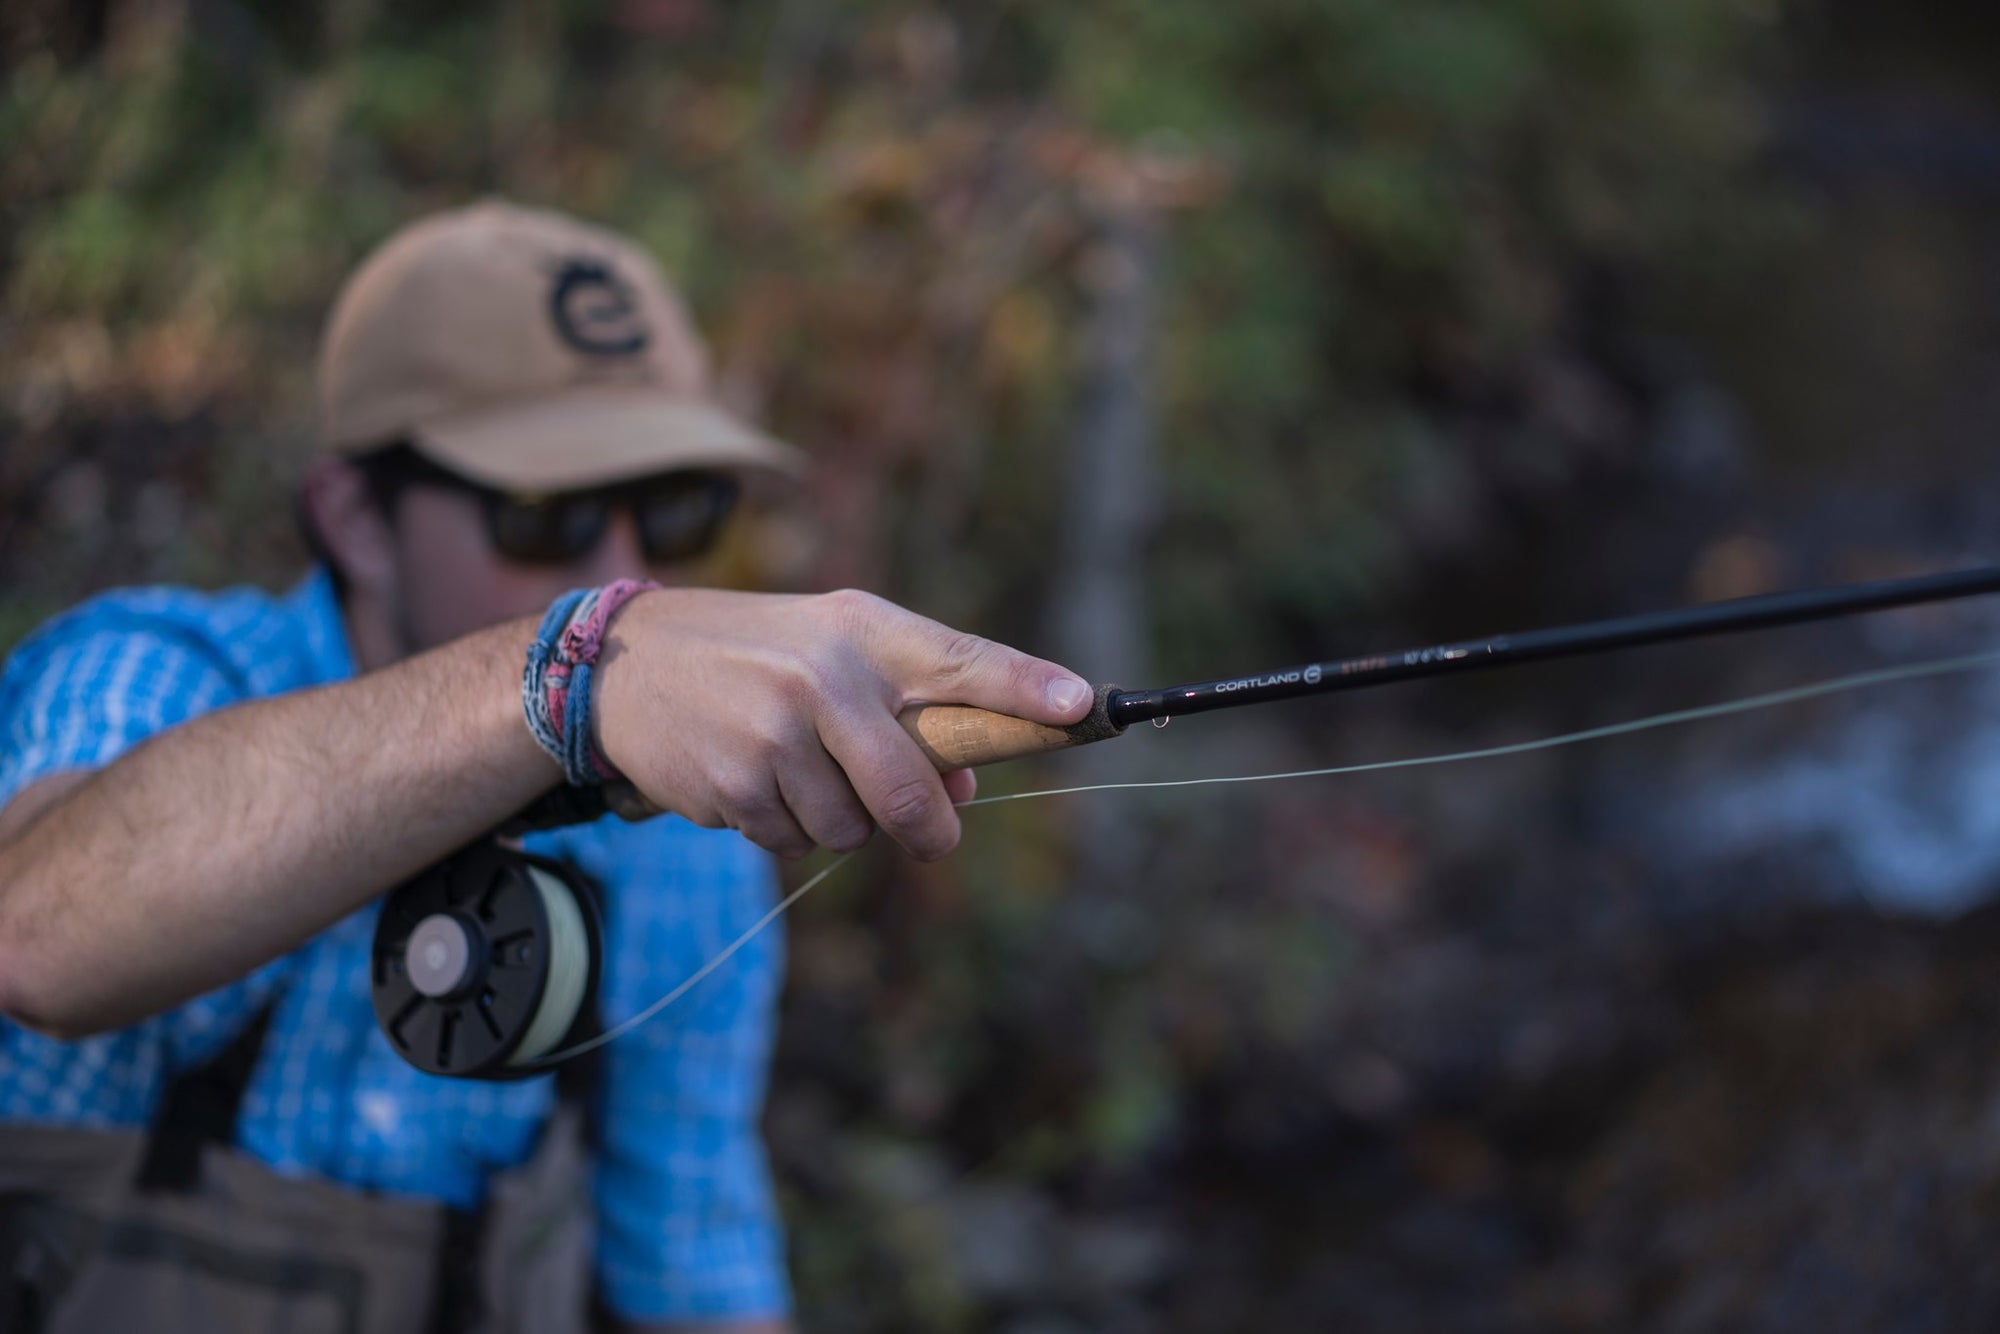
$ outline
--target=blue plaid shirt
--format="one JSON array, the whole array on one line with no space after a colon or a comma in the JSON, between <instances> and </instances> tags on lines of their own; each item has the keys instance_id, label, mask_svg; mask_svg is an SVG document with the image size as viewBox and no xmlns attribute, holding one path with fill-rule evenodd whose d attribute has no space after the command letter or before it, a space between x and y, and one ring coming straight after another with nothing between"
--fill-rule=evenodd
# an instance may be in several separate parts
<instances>
[{"instance_id":1,"label":"blue plaid shirt","mask_svg":"<svg viewBox=\"0 0 2000 1334\"><path fill-rule=\"evenodd\" d=\"M283 1172L320 1175L361 1188L474 1205L489 1174L525 1160L556 1100L551 1077L495 1084L431 1077L402 1062L375 1028L368 987L373 904L247 978L125 1030L75 1042L52 1041L0 1019L0 1120L102 1128L146 1125L169 1075L213 1056L264 1004L273 1003L271 1027L241 1108L240 1146ZM758 1129L781 964L780 935L769 929L677 1004L602 1050L597 1272L607 1303L634 1320L728 1319L782 1314L789 1306L779 1231ZM355 673L329 578L318 570L283 598L244 588L209 595L171 588L107 593L52 621L19 646L0 673L0 805L42 776L105 765L147 737L223 705L347 679ZM607 945L600 1006L608 1024L628 1018L700 966L769 909L776 883L769 858L738 836L665 817L638 826L608 820L528 839L531 850L570 858L604 887Z\"/></svg>"}]
</instances>

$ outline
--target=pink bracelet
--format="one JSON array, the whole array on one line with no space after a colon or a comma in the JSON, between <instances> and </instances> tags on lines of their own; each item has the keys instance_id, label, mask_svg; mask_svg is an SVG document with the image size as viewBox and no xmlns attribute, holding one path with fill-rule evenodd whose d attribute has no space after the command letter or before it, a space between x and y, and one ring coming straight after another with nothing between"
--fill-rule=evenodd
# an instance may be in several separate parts
<instances>
[{"instance_id":1,"label":"pink bracelet","mask_svg":"<svg viewBox=\"0 0 2000 1334\"><path fill-rule=\"evenodd\" d=\"M560 740L560 752L551 751L563 765L570 783L581 786L623 780L590 735L592 703L592 676L613 617L638 594L661 587L652 581L619 580L585 594L575 605L567 622L556 637L538 675L551 738Z\"/></svg>"}]
</instances>

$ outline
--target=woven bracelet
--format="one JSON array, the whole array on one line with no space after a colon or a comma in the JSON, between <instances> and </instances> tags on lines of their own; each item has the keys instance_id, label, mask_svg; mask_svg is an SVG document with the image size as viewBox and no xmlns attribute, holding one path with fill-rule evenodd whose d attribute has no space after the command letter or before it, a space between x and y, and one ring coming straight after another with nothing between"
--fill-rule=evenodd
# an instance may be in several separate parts
<instances>
[{"instance_id":1,"label":"woven bracelet","mask_svg":"<svg viewBox=\"0 0 2000 1334\"><path fill-rule=\"evenodd\" d=\"M573 590L558 597L545 614L528 652L522 683L523 708L529 730L543 750L562 766L567 783L579 787L593 786L622 778L597 747L591 736L592 680L611 620L634 596L660 586L649 581L620 580L596 589Z\"/></svg>"}]
</instances>

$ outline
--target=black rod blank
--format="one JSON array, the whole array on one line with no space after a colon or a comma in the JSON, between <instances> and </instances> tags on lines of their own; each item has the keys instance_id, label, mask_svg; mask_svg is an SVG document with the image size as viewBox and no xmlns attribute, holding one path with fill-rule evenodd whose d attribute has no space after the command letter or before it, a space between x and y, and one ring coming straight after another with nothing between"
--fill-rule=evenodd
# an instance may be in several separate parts
<instances>
[{"instance_id":1,"label":"black rod blank","mask_svg":"<svg viewBox=\"0 0 2000 1334\"><path fill-rule=\"evenodd\" d=\"M1698 606L1323 663L1156 690L1113 693L1105 705L1110 720L1121 727L1141 721L1529 661L1593 653L1712 634L1770 627L1914 604L2000 592L2000 565L1940 574L1742 598Z\"/></svg>"}]
</instances>

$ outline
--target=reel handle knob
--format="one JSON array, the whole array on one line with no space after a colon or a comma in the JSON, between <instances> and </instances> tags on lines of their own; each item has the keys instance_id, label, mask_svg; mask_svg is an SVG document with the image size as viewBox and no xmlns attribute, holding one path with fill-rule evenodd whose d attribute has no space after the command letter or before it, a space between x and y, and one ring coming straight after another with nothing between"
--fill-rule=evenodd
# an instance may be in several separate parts
<instances>
[{"instance_id":1,"label":"reel handle knob","mask_svg":"<svg viewBox=\"0 0 2000 1334\"><path fill-rule=\"evenodd\" d=\"M990 764L1109 739L1121 735L1126 727L1111 720L1107 709L1112 696L1121 692L1121 686L1102 684L1095 687L1092 711L1082 720L1066 727L1053 727L999 713L962 705L915 703L904 709L897 720L940 772ZM639 821L661 813L629 782L607 784L603 790L609 808L628 821Z\"/></svg>"}]
</instances>

